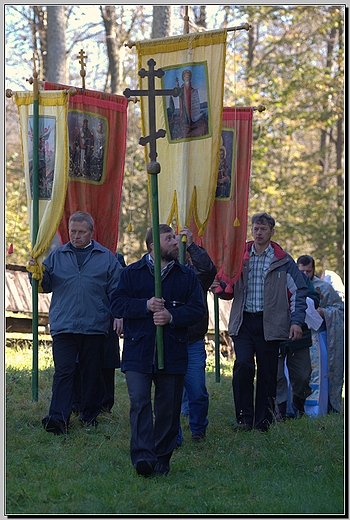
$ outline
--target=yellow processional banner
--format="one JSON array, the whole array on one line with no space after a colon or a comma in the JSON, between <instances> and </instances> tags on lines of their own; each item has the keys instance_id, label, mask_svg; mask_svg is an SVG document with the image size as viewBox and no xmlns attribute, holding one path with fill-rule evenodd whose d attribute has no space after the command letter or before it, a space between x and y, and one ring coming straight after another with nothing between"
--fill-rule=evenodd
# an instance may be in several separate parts
<instances>
[{"instance_id":1,"label":"yellow processional banner","mask_svg":"<svg viewBox=\"0 0 350 520\"><path fill-rule=\"evenodd\" d=\"M54 237L62 217L66 194L69 162L68 145L68 129L67 125L68 95L65 91L39 91L38 153L39 213L39 225L36 242L30 255L37 260L45 251ZM31 239L33 239L32 219L33 209L33 150L34 146L33 139L33 93L27 92L16 92L14 97L19 112L22 153L22 160L25 176L28 207L28 214L31 232ZM36 273L37 265L33 270L33 277L40 279L40 272Z\"/></svg>"},{"instance_id":2,"label":"yellow processional banner","mask_svg":"<svg viewBox=\"0 0 350 520\"><path fill-rule=\"evenodd\" d=\"M155 70L161 68L164 72L163 78L155 78L155 89L171 89L178 87L180 96L156 96L156 131L160 129L166 130L166 136L157 140L157 160L161 166L161 172L158 176L159 210L159 219L161 223L171 223L175 221L178 229L185 225L189 226L192 216L198 228L199 237L203 234L214 203L221 141L222 116L226 46L226 30L201 33L194 33L177 37L144 41L136 43L140 68L149 69L147 62L152 58L156 63ZM142 127L143 137L149 134L148 99L144 95L141 99ZM140 88L144 90L148 88L148 76L140 79ZM146 162L149 161L148 148Z\"/></svg>"}]
</instances>

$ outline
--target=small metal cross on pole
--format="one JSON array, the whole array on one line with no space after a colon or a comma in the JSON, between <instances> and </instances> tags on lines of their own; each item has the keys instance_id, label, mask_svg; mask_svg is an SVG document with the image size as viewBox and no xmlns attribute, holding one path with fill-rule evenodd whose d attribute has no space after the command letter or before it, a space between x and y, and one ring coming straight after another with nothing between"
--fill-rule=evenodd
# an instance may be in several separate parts
<instances>
[{"instance_id":1,"label":"small metal cross on pole","mask_svg":"<svg viewBox=\"0 0 350 520\"><path fill-rule=\"evenodd\" d=\"M139 70L138 74L142 78L148 77L148 90L135 90L125 89L123 93L125 97L129 98L132 96L148 96L149 136L139 138L139 144L146 146L149 142L150 150L149 156L151 161L147 164L147 173L151 175L152 209L152 227L153 231L155 288L155 296L162 299L161 276L160 237L159 230L158 182L157 177L161 170L160 164L156 160L157 156L156 145L156 140L161 137L165 137L166 131L162 129L156 131L156 123L155 96L162 96L171 95L175 97L179 96L179 88L159 90L155 90L155 77L161 78L166 73L161 69L154 70L156 63L152 58L147 63L149 70L147 71L143 68ZM164 366L163 332L162 326L157 326L157 342L158 368L163 370Z\"/></svg>"},{"instance_id":2,"label":"small metal cross on pole","mask_svg":"<svg viewBox=\"0 0 350 520\"><path fill-rule=\"evenodd\" d=\"M82 48L77 56L77 59L79 59L79 62L81 66L80 73L80 75L82 79L82 88L85 89L85 83L86 69L85 71L86 64L83 59L87 59L87 55L84 55L84 52Z\"/></svg>"}]
</instances>

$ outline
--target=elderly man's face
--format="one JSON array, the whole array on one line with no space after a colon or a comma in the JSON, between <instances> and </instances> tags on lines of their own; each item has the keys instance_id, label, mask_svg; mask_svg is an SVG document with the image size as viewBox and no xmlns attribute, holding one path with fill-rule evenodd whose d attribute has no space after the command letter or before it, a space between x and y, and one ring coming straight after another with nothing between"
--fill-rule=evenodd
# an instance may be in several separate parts
<instances>
[{"instance_id":1,"label":"elderly man's face","mask_svg":"<svg viewBox=\"0 0 350 520\"><path fill-rule=\"evenodd\" d=\"M79 221L73 221L69 223L69 235L70 241L74 247L79 248L84 248L89 244L93 234L93 230L92 232L87 221L77 222Z\"/></svg>"}]
</instances>

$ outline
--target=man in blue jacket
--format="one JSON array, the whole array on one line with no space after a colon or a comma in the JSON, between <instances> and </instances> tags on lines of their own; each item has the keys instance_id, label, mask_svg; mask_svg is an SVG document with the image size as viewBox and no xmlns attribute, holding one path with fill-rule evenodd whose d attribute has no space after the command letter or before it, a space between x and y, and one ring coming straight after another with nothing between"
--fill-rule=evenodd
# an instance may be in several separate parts
<instances>
[{"instance_id":1,"label":"man in blue jacket","mask_svg":"<svg viewBox=\"0 0 350 520\"><path fill-rule=\"evenodd\" d=\"M121 369L125 374L130 400L130 416L131 436L130 449L131 461L138 474L148 476L153 474L166 475L170 467L169 462L176 444L179 424L184 376L187 370L188 354L188 327L200 321L206 311L200 285L195 273L178 261L178 241L171 227L162 223L159 227L162 289L162 298L155 298L154 259L153 231L151 227L146 236L147 253L139 261L128 266L122 271L119 284L112 296L111 310L114 318L123 318L124 337ZM156 338L156 326L163 326L164 368L160 369L158 365ZM154 402L154 425L151 397L152 381L155 385Z\"/></svg>"},{"instance_id":2,"label":"man in blue jacket","mask_svg":"<svg viewBox=\"0 0 350 520\"><path fill-rule=\"evenodd\" d=\"M101 373L104 345L110 322L110 297L117 285L122 267L113 253L92 239L94 228L94 222L90 214L83 212L77 212L70 216L68 227L70 242L52 251L43 262L44 270L42 281L43 292L52 292L49 316L55 370L53 378L52 395L49 414L43 418L42 423L46 431L56 434L67 433L73 402L73 382L76 360L78 354L81 373L81 421L84 426L96 425L96 418L101 411L102 387L102 377ZM35 259L29 259L29 265L35 265Z\"/></svg>"},{"instance_id":3,"label":"man in blue jacket","mask_svg":"<svg viewBox=\"0 0 350 520\"><path fill-rule=\"evenodd\" d=\"M274 234L275 220L268 213L258 213L252 216L252 233L254 240L247 243L243 259L242 274L230 293L226 294L234 298L229 321L228 332L232 338L236 357L233 372L233 393L237 423L234 430L251 430L253 426L261 432L265 432L274 419L279 348L280 342L287 340L294 341L302 338L302 327L305 320L306 300L308 289L305 281L292 257L271 239ZM255 406L254 405L254 388L255 362L257 367ZM218 294L220 298L224 294Z\"/></svg>"}]
</instances>

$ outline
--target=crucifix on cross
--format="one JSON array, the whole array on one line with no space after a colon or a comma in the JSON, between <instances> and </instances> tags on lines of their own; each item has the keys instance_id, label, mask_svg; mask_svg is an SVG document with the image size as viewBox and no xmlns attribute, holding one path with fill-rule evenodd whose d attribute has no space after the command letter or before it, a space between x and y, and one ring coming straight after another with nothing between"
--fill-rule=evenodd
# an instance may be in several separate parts
<instances>
[{"instance_id":1,"label":"crucifix on cross","mask_svg":"<svg viewBox=\"0 0 350 520\"><path fill-rule=\"evenodd\" d=\"M155 100L155 96L163 96L170 95L174 97L179 96L180 90L178 87L171 89L155 89L155 77L161 78L166 73L161 69L154 70L156 63L152 58L147 63L149 66L149 71L146 71L143 67L138 73L141 78L148 77L148 90L135 90L125 89L123 93L125 97L129 98L133 95L146 96L148 97L149 127L149 135L145 137L140 137L139 144L145 146L148 142L150 145L150 151L149 156L151 161L147 166L147 172L150 174L156 174L160 173L160 165L156 161L157 154L156 149L156 138L165 137L166 131L162 129L156 131L156 123ZM156 163L159 167L159 171L155 171L157 168Z\"/></svg>"},{"instance_id":2,"label":"crucifix on cross","mask_svg":"<svg viewBox=\"0 0 350 520\"><path fill-rule=\"evenodd\" d=\"M85 89L85 80L86 72L85 70L86 64L83 60L87 59L87 55L84 55L84 52L82 48L77 56L77 58L79 61L80 66L81 64L80 75L82 79L82 88Z\"/></svg>"},{"instance_id":3,"label":"crucifix on cross","mask_svg":"<svg viewBox=\"0 0 350 520\"><path fill-rule=\"evenodd\" d=\"M162 78L165 74L162 69L155 69L156 62L151 58L147 63L149 67L148 71L143 68L139 70L138 74L142 78L148 77L148 90L135 90L125 89L123 93L125 97L129 98L134 95L147 96L148 100L149 135L145 137L140 137L139 144L145 146L149 143L150 147L150 151L149 155L150 161L147 165L147 173L151 175L152 209L152 222L153 234L154 256L155 296L162 299L161 276L160 239L159 230L159 216L157 175L161 170L160 165L157 161L156 140L161 137L165 137L166 131L162 129L156 131L156 122L155 97L170 95L176 97L179 95L180 89L176 87L172 89L155 89L155 77ZM163 335L162 326L157 326L157 340L158 368L164 369Z\"/></svg>"}]
</instances>

